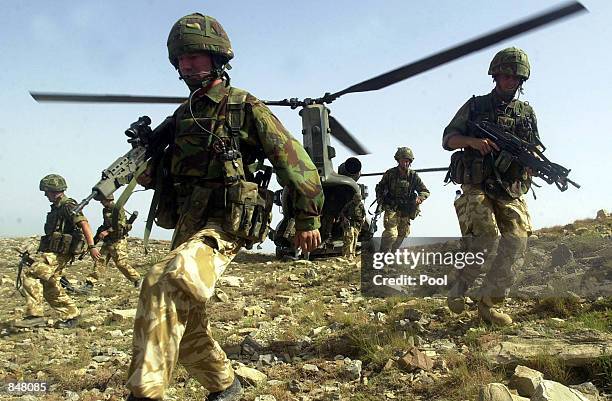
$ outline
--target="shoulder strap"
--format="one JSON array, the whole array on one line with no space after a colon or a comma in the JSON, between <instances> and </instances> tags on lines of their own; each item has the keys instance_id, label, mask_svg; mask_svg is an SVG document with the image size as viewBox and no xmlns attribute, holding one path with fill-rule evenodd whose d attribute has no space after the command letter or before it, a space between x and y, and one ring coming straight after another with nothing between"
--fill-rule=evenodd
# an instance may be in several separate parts
<instances>
[{"instance_id":1,"label":"shoulder strap","mask_svg":"<svg viewBox=\"0 0 612 401\"><path fill-rule=\"evenodd\" d=\"M240 129L244 121L244 110L246 102L247 92L236 88L230 88L227 103L227 120L231 133L234 138L238 137Z\"/></svg>"}]
</instances>

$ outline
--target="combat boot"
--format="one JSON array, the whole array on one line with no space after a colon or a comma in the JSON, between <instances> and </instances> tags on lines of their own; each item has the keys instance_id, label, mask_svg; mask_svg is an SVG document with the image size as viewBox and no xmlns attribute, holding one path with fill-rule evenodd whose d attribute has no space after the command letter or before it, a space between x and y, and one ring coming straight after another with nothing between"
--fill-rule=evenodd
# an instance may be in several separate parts
<instances>
[{"instance_id":1,"label":"combat boot","mask_svg":"<svg viewBox=\"0 0 612 401\"><path fill-rule=\"evenodd\" d=\"M57 321L54 327L57 328L61 329L66 328L73 328L77 327L78 322L76 317L68 319L64 320Z\"/></svg>"},{"instance_id":2,"label":"combat boot","mask_svg":"<svg viewBox=\"0 0 612 401\"><path fill-rule=\"evenodd\" d=\"M241 385L239 379L235 378L231 386L222 391L211 393L207 396L206 401L239 401L243 393L242 385Z\"/></svg>"},{"instance_id":3,"label":"combat boot","mask_svg":"<svg viewBox=\"0 0 612 401\"><path fill-rule=\"evenodd\" d=\"M467 286L464 281L458 279L453 285L449 291L447 299L447 305L451 311L456 314L460 314L464 311L466 306L465 299L464 295L467 289Z\"/></svg>"},{"instance_id":4,"label":"combat boot","mask_svg":"<svg viewBox=\"0 0 612 401\"><path fill-rule=\"evenodd\" d=\"M16 328L26 328L43 327L47 325L47 321L44 317L28 315L19 321L16 321L11 325Z\"/></svg>"},{"instance_id":5,"label":"combat boot","mask_svg":"<svg viewBox=\"0 0 612 401\"><path fill-rule=\"evenodd\" d=\"M493 307L494 303L490 297L483 297L478 303L478 313L481 319L494 325L502 327L511 325L513 323L512 318L508 315L504 313Z\"/></svg>"},{"instance_id":6,"label":"combat boot","mask_svg":"<svg viewBox=\"0 0 612 401\"><path fill-rule=\"evenodd\" d=\"M137 397L133 396L130 392L130 394L126 400L127 401L157 401L155 400L150 398L144 397Z\"/></svg>"}]
</instances>

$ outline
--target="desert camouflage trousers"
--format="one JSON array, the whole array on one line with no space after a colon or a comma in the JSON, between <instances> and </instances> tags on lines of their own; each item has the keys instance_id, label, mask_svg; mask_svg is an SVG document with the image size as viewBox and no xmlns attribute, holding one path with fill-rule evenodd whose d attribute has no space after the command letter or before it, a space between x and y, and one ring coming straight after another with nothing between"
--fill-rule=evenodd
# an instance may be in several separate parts
<instances>
[{"instance_id":1,"label":"desert camouflage trousers","mask_svg":"<svg viewBox=\"0 0 612 401\"><path fill-rule=\"evenodd\" d=\"M29 267L23 269L23 288L25 293L26 303L26 316L44 316L42 299L44 298L52 308L57 311L61 319L65 320L79 316L80 313L75 303L66 293L60 282L63 270L73 256L69 255L60 255L53 253L42 253L35 256L35 262Z\"/></svg>"},{"instance_id":2,"label":"desert camouflage trousers","mask_svg":"<svg viewBox=\"0 0 612 401\"><path fill-rule=\"evenodd\" d=\"M410 233L410 228L411 220L409 216L393 210L384 210L384 230L382 234L380 252L387 252L395 250L399 248L404 240Z\"/></svg>"},{"instance_id":3,"label":"desert camouflage trousers","mask_svg":"<svg viewBox=\"0 0 612 401\"><path fill-rule=\"evenodd\" d=\"M95 284L105 272L109 262L112 260L119 271L132 283L140 279L140 274L135 269L130 266L128 262L127 243L127 239L124 238L115 242L104 243L100 250L101 258L94 262L93 270L86 279L87 282Z\"/></svg>"},{"instance_id":4,"label":"desert camouflage trousers","mask_svg":"<svg viewBox=\"0 0 612 401\"><path fill-rule=\"evenodd\" d=\"M219 223L209 222L204 228L192 235L151 268L142 283L134 326L133 349L132 360L129 368L127 386L134 396L162 399L178 360L193 377L211 392L220 391L230 386L234 379L234 373L229 360L219 344L213 339L204 303L214 294L215 283L242 246L242 241L223 232Z\"/></svg>"},{"instance_id":5,"label":"desert camouflage trousers","mask_svg":"<svg viewBox=\"0 0 612 401\"><path fill-rule=\"evenodd\" d=\"M532 229L531 221L524 198L509 200L494 199L485 194L480 185L462 184L463 193L454 203L462 235L463 244L466 249L473 252L485 251L485 265L471 265L457 271L457 281L452 296L461 296L476 279L484 268L489 268L478 296L489 296L493 298L503 298L514 281L514 271L522 265L526 247L527 239Z\"/></svg>"},{"instance_id":6,"label":"desert camouflage trousers","mask_svg":"<svg viewBox=\"0 0 612 401\"><path fill-rule=\"evenodd\" d=\"M356 251L360 228L352 225L343 225L343 257L351 259L356 256Z\"/></svg>"}]
</instances>

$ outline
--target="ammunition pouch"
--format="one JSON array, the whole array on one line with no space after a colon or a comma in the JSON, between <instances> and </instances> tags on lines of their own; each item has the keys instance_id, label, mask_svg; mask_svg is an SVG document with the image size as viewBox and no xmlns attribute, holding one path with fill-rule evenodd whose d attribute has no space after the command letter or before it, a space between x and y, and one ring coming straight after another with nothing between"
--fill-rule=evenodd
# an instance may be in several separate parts
<instances>
[{"instance_id":1,"label":"ammunition pouch","mask_svg":"<svg viewBox=\"0 0 612 401\"><path fill-rule=\"evenodd\" d=\"M264 188L260 188L256 183L242 180L226 187L226 196L225 217L223 225L223 229L228 233L243 239L251 243L256 243L263 242L267 236L271 219L271 211L273 203L273 192Z\"/></svg>"},{"instance_id":2,"label":"ammunition pouch","mask_svg":"<svg viewBox=\"0 0 612 401\"><path fill-rule=\"evenodd\" d=\"M86 248L86 243L81 232L77 231L72 234L64 234L60 232L54 232L50 234L42 236L39 245L38 252L51 252L62 255L76 255L84 252Z\"/></svg>"},{"instance_id":3,"label":"ammunition pouch","mask_svg":"<svg viewBox=\"0 0 612 401\"><path fill-rule=\"evenodd\" d=\"M397 201L397 205L396 210L402 214L408 216L412 221L416 218L420 212L419 205L416 204L416 197L412 196L407 199L401 199Z\"/></svg>"},{"instance_id":4,"label":"ammunition pouch","mask_svg":"<svg viewBox=\"0 0 612 401\"><path fill-rule=\"evenodd\" d=\"M160 180L157 185L156 191L160 191L158 198L158 203L155 212L155 221L158 226L167 229L174 229L179 221L178 206L178 196L175 189L174 184L171 179L165 178L167 179Z\"/></svg>"},{"instance_id":5,"label":"ammunition pouch","mask_svg":"<svg viewBox=\"0 0 612 401\"><path fill-rule=\"evenodd\" d=\"M482 183L491 175L492 171L490 164L484 159L486 158L475 152L462 150L453 153L451 157L451 161L445 182L451 181L457 184L468 184L477 185Z\"/></svg>"}]
</instances>

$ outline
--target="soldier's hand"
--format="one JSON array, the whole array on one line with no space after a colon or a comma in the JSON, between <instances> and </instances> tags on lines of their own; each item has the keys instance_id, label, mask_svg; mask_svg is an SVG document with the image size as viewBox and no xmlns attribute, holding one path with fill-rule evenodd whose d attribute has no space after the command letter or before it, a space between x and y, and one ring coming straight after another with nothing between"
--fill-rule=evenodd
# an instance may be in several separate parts
<instances>
[{"instance_id":1,"label":"soldier's hand","mask_svg":"<svg viewBox=\"0 0 612 401\"><path fill-rule=\"evenodd\" d=\"M99 260L97 259L101 258L101 254L99 250L97 248L93 247L89 249L89 252L91 256L94 260Z\"/></svg>"},{"instance_id":2,"label":"soldier's hand","mask_svg":"<svg viewBox=\"0 0 612 401\"><path fill-rule=\"evenodd\" d=\"M473 138L469 138L467 144L470 147L474 149L479 151L483 156L489 153L494 149L498 152L500 150L498 146L493 141L489 139Z\"/></svg>"},{"instance_id":3,"label":"soldier's hand","mask_svg":"<svg viewBox=\"0 0 612 401\"><path fill-rule=\"evenodd\" d=\"M148 188L150 185L152 181L152 168L149 164L146 168L137 178L137 183L142 186L146 188Z\"/></svg>"},{"instance_id":4,"label":"soldier's hand","mask_svg":"<svg viewBox=\"0 0 612 401\"><path fill-rule=\"evenodd\" d=\"M297 231L295 238L295 244L296 248L300 248L304 252L310 252L317 248L321 243L321 237L318 229L307 231Z\"/></svg>"},{"instance_id":5,"label":"soldier's hand","mask_svg":"<svg viewBox=\"0 0 612 401\"><path fill-rule=\"evenodd\" d=\"M418 205L422 204L423 200L424 199L419 196L417 196L416 199L416 204Z\"/></svg>"},{"instance_id":6,"label":"soldier's hand","mask_svg":"<svg viewBox=\"0 0 612 401\"><path fill-rule=\"evenodd\" d=\"M99 235L98 234L100 240L102 240L109 235L109 231L107 230L103 230L105 231L100 232Z\"/></svg>"}]
</instances>

